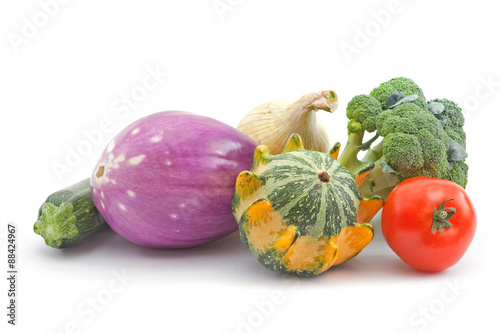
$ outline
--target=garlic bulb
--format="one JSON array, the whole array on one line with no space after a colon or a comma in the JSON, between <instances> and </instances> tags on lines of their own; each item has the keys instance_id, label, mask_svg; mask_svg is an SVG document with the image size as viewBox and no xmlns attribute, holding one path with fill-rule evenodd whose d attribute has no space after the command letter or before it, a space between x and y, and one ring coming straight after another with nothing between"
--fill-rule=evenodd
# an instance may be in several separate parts
<instances>
[{"instance_id":1,"label":"garlic bulb","mask_svg":"<svg viewBox=\"0 0 500 333\"><path fill-rule=\"evenodd\" d=\"M337 94L333 91L328 90L304 95L297 102L286 101L275 101L262 104L258 106L245 115L236 128L261 144L269 146L271 154L278 154L282 152L290 136L294 133L298 134L303 140L303 145L305 149L323 152L328 152L331 147L330 141L326 129L319 119L317 119L315 111L321 110L332 112L338 108L338 101Z\"/></svg>"}]
</instances>

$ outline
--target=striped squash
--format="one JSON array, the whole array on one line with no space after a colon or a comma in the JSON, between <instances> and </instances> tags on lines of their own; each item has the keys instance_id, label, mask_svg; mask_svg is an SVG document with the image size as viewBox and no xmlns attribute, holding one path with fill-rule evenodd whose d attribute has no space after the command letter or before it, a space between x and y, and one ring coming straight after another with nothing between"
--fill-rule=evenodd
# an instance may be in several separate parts
<instances>
[{"instance_id":1,"label":"striped squash","mask_svg":"<svg viewBox=\"0 0 500 333\"><path fill-rule=\"evenodd\" d=\"M379 197L364 199L357 189L373 166L368 167L355 176L340 164L336 159L340 145L336 144L329 154L303 149L301 137L294 133L290 138L283 154L271 155L267 146L261 145L256 148L251 171L242 171L237 178L232 206L234 216L238 222L241 240L265 267L277 272L290 272L303 276L316 275L355 256L370 242L373 236L373 228L368 222L382 206L384 201Z\"/></svg>"}]
</instances>

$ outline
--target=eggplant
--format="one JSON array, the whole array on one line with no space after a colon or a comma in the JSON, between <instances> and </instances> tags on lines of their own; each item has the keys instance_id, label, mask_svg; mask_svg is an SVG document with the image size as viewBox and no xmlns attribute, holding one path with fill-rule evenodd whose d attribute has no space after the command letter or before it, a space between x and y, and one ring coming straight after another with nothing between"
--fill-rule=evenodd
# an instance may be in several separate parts
<instances>
[{"instance_id":1,"label":"eggplant","mask_svg":"<svg viewBox=\"0 0 500 333\"><path fill-rule=\"evenodd\" d=\"M231 206L237 175L252 166L254 151L258 144L237 129L215 119L182 111L163 111L146 116L130 124L115 136L104 150L95 167L90 179L91 193L94 204L112 229L125 238L138 245L157 248L185 248L205 244L222 238L238 230L238 225L232 213Z\"/></svg>"}]
</instances>

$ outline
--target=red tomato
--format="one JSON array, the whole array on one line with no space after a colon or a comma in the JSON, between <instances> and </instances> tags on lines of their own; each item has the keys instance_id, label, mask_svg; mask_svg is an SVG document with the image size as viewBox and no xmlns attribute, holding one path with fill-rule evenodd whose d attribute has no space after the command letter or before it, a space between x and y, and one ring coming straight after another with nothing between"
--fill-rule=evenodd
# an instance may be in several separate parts
<instances>
[{"instance_id":1,"label":"red tomato","mask_svg":"<svg viewBox=\"0 0 500 333\"><path fill-rule=\"evenodd\" d=\"M387 199L382 212L381 225L383 235L391 249L407 264L419 270L428 271L439 271L449 268L458 262L465 253L473 239L476 228L476 214L472 203L464 189L452 181L426 177L413 177L402 182L392 190ZM446 223L447 218L451 225Z\"/></svg>"}]
</instances>

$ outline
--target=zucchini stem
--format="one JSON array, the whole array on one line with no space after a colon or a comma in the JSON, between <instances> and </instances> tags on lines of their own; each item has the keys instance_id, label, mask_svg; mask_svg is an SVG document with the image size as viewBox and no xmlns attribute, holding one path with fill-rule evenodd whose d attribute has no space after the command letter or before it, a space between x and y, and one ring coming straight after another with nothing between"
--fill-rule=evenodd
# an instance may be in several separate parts
<instances>
[{"instance_id":1,"label":"zucchini stem","mask_svg":"<svg viewBox=\"0 0 500 333\"><path fill-rule=\"evenodd\" d=\"M41 209L42 213L39 219L34 225L34 232L42 236L48 246L59 248L62 244L64 239L71 238L78 234L78 229L76 225L76 221L77 219L73 212L73 205L68 202L63 202L59 207L49 202L43 204Z\"/></svg>"}]
</instances>

